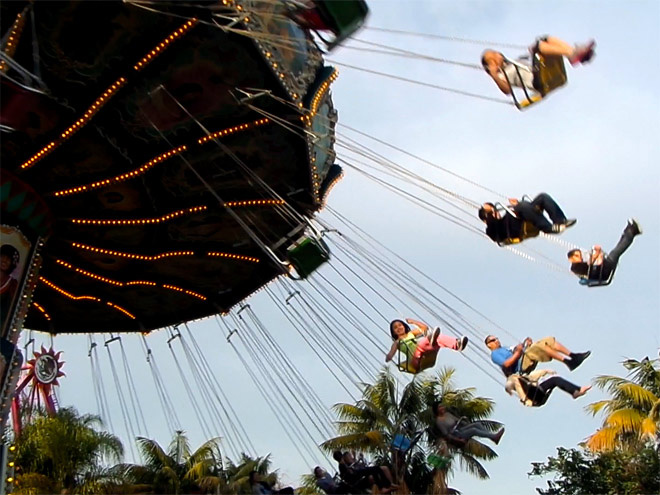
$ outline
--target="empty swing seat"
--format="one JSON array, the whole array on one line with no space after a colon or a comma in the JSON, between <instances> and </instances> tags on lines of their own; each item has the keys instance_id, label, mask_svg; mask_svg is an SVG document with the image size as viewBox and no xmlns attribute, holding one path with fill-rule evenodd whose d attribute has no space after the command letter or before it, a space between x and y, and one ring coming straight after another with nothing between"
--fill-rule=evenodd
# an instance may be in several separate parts
<instances>
[{"instance_id":1,"label":"empty swing seat","mask_svg":"<svg viewBox=\"0 0 660 495\"><path fill-rule=\"evenodd\" d=\"M293 266L301 279L306 278L330 258L328 246L319 238L306 236L294 242L287 252L287 257L289 261Z\"/></svg>"}]
</instances>

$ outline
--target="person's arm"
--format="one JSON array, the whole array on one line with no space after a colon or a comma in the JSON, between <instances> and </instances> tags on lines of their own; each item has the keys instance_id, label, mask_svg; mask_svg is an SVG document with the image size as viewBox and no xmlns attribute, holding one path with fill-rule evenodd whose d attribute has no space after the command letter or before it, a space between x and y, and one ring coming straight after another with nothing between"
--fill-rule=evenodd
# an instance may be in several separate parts
<instances>
[{"instance_id":1,"label":"person's arm","mask_svg":"<svg viewBox=\"0 0 660 495\"><path fill-rule=\"evenodd\" d=\"M509 368L513 366L520 358L522 356L523 350L523 344L518 344L514 349L514 350L511 356L506 360L504 362L502 366L504 368Z\"/></svg>"},{"instance_id":2,"label":"person's arm","mask_svg":"<svg viewBox=\"0 0 660 495\"><path fill-rule=\"evenodd\" d=\"M490 76L494 81L502 92L507 95L511 95L511 88L508 82L504 76L500 66L496 65L496 64L492 62L488 64L488 72Z\"/></svg>"},{"instance_id":3,"label":"person's arm","mask_svg":"<svg viewBox=\"0 0 660 495\"><path fill-rule=\"evenodd\" d=\"M406 322L410 324L417 326L421 332L422 333L426 332L428 329L428 325L420 321L415 320L407 317ZM417 335L418 335L415 331L415 329L411 330Z\"/></svg>"},{"instance_id":4,"label":"person's arm","mask_svg":"<svg viewBox=\"0 0 660 495\"><path fill-rule=\"evenodd\" d=\"M387 354L384 362L388 362L392 360L394 356L398 349L398 341L394 341L392 345L390 350Z\"/></svg>"},{"instance_id":5,"label":"person's arm","mask_svg":"<svg viewBox=\"0 0 660 495\"><path fill-rule=\"evenodd\" d=\"M590 263L593 267L593 265L598 265L602 264L604 258L604 254L600 245L595 245L592 250Z\"/></svg>"}]
</instances>

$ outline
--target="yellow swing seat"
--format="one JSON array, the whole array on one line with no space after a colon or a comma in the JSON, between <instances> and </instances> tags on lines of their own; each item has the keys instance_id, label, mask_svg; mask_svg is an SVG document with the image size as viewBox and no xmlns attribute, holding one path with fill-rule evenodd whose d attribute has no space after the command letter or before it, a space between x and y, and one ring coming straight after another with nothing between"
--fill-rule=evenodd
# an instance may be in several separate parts
<instances>
[{"instance_id":1,"label":"yellow swing seat","mask_svg":"<svg viewBox=\"0 0 660 495\"><path fill-rule=\"evenodd\" d=\"M546 56L536 52L533 59L533 71L535 74L535 85L538 93L530 95L527 89L523 87L524 99L519 100L512 90L512 95L514 103L519 110L525 109L542 100L546 95L567 83L567 76L564 61L562 56Z\"/></svg>"},{"instance_id":2,"label":"yellow swing seat","mask_svg":"<svg viewBox=\"0 0 660 495\"><path fill-rule=\"evenodd\" d=\"M501 245L507 245L518 244L527 239L536 237L539 235L540 231L533 223L528 221L524 221L523 224L521 234L520 236L516 237L509 238L499 243Z\"/></svg>"}]
</instances>

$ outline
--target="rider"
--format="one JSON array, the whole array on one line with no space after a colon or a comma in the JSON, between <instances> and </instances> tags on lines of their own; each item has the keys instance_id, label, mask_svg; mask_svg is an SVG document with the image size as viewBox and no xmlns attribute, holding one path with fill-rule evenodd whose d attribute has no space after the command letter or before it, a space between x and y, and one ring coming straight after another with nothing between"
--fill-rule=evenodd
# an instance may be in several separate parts
<instances>
[{"instance_id":1,"label":"rider","mask_svg":"<svg viewBox=\"0 0 660 495\"><path fill-rule=\"evenodd\" d=\"M438 350L441 348L449 348L458 351L464 350L468 343L468 339L465 335L459 339L447 335L441 334L441 329L437 326L431 333L428 324L408 318L405 322L401 320L393 320L390 324L390 331L393 342L390 350L386 356L385 361L388 362L393 358L397 351L405 353L407 357L407 362L415 369L419 369L419 363L424 353ZM412 329L409 324L418 327Z\"/></svg>"},{"instance_id":2,"label":"rider","mask_svg":"<svg viewBox=\"0 0 660 495\"><path fill-rule=\"evenodd\" d=\"M515 390L522 403L527 406L532 407L539 407L545 404L553 390L557 387L569 394L575 399L584 395L591 389L590 385L580 387L561 377L557 376L555 371L544 369L534 371L525 376L518 374L514 374L508 377L505 387L505 389L509 395L513 395L513 391Z\"/></svg>"},{"instance_id":3,"label":"rider","mask_svg":"<svg viewBox=\"0 0 660 495\"><path fill-rule=\"evenodd\" d=\"M619 241L609 254L605 254L599 245L594 246L591 255L587 257L588 261L585 262L582 254L579 249L574 249L568 252L568 258L571 263L571 271L580 278L580 283L584 285L597 285L601 282L609 279L617 267L620 256L629 248L636 236L642 234L642 230L637 220L630 218Z\"/></svg>"},{"instance_id":4,"label":"rider","mask_svg":"<svg viewBox=\"0 0 660 495\"><path fill-rule=\"evenodd\" d=\"M532 201L511 199L503 217L493 203L484 203L478 211L478 216L486 225L486 235L494 241L499 244L513 238L520 238L523 234L523 222L529 222L540 231L550 234L558 234L575 224L577 220L573 219L568 219L554 199L546 193L540 193ZM551 222L545 217L544 212L550 217Z\"/></svg>"},{"instance_id":5,"label":"rider","mask_svg":"<svg viewBox=\"0 0 660 495\"><path fill-rule=\"evenodd\" d=\"M538 362L548 362L553 359L563 362L571 370L575 370L592 352L573 353L553 337L546 337L533 343L529 337L511 349L502 347L498 337L489 334L485 339L485 344L491 351L491 358L494 363L500 366L505 376L517 373L527 374L536 368Z\"/></svg>"},{"instance_id":6,"label":"rider","mask_svg":"<svg viewBox=\"0 0 660 495\"><path fill-rule=\"evenodd\" d=\"M488 49L482 53L482 65L486 71L503 93L508 95L512 93L511 85L536 91L541 91L538 75L530 65L521 57L514 61L508 59L500 52ZM536 39L535 43L528 48L532 57L537 53L547 56L565 56L573 66L585 63L592 59L594 55L595 41L590 39L586 44L572 46L559 38L548 36L543 36Z\"/></svg>"}]
</instances>

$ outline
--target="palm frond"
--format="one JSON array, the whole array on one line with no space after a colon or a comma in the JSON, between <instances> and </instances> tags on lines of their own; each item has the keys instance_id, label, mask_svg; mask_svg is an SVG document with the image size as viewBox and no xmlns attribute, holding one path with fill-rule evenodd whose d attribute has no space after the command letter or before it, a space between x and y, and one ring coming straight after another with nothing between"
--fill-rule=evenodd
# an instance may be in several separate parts
<instances>
[{"instance_id":1,"label":"palm frond","mask_svg":"<svg viewBox=\"0 0 660 495\"><path fill-rule=\"evenodd\" d=\"M599 430L588 438L585 443L588 449L592 451L597 452L613 450L616 445L616 441L618 432L617 428L607 427L599 429Z\"/></svg>"},{"instance_id":2,"label":"palm frond","mask_svg":"<svg viewBox=\"0 0 660 495\"><path fill-rule=\"evenodd\" d=\"M489 475L481 463L473 457L464 452L458 457L459 461L459 465L470 474L471 474L481 479L489 479Z\"/></svg>"}]
</instances>

